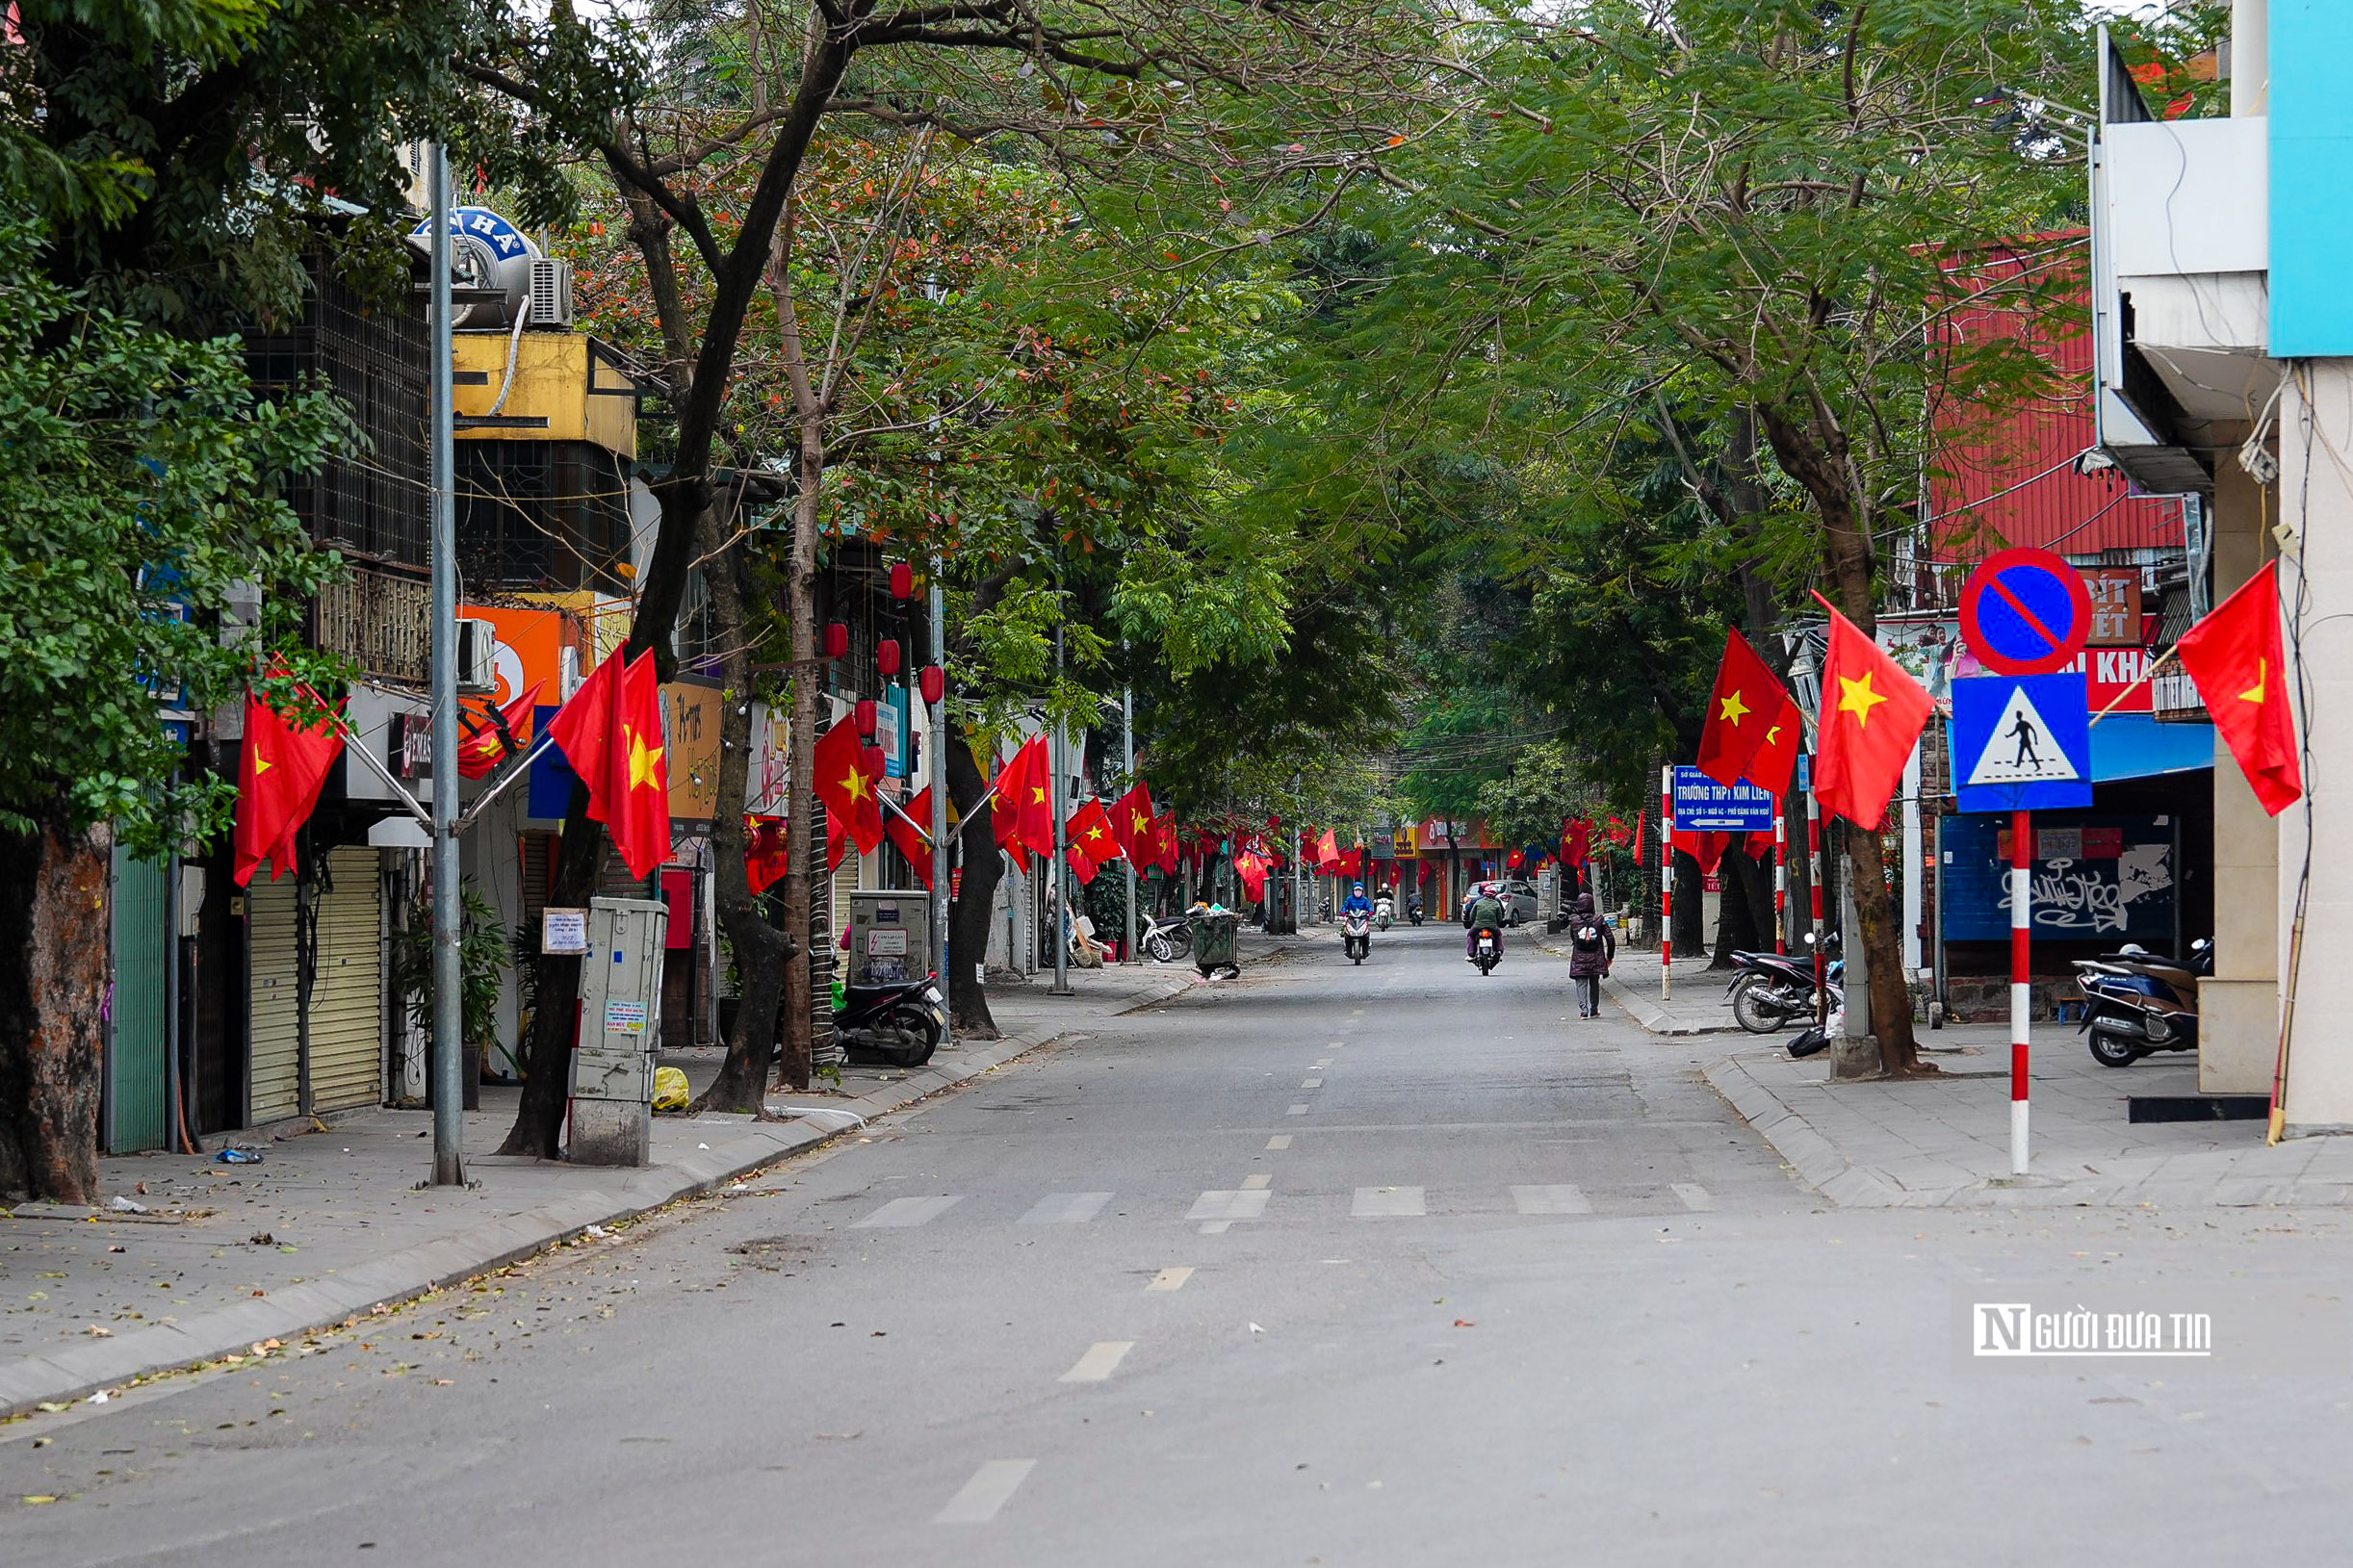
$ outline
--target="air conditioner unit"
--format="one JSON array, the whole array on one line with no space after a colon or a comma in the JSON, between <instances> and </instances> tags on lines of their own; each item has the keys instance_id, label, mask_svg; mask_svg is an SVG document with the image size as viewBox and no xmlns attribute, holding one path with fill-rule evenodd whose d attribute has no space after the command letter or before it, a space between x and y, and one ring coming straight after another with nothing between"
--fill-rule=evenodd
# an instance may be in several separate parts
<instances>
[{"instance_id":1,"label":"air conditioner unit","mask_svg":"<svg viewBox=\"0 0 2353 1568\"><path fill-rule=\"evenodd\" d=\"M496 689L495 656L497 645L496 627L487 620L461 618L456 621L456 676L460 695L478 696L493 694Z\"/></svg>"},{"instance_id":2,"label":"air conditioner unit","mask_svg":"<svg viewBox=\"0 0 2353 1568\"><path fill-rule=\"evenodd\" d=\"M544 328L569 328L573 325L572 270L569 261L557 258L536 257L530 261L528 321L530 326Z\"/></svg>"}]
</instances>

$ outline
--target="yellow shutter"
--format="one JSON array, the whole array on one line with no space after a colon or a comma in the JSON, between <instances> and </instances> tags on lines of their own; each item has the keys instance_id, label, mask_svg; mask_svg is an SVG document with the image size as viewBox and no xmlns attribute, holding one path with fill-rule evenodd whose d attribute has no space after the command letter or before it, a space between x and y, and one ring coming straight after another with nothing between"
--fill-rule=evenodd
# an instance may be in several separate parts
<instances>
[{"instance_id":1,"label":"yellow shutter","mask_svg":"<svg viewBox=\"0 0 2353 1568\"><path fill-rule=\"evenodd\" d=\"M314 1110L322 1113L375 1104L380 1101L382 984L377 851L362 846L345 846L331 852L326 864L333 887L323 891L319 905L318 960L311 1009L311 1075Z\"/></svg>"}]
</instances>

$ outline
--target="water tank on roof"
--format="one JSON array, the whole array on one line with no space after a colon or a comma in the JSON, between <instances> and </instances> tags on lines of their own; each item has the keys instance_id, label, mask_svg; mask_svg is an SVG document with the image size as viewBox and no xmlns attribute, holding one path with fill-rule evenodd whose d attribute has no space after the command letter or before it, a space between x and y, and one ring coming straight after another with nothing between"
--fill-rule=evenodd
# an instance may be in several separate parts
<instances>
[{"instance_id":1,"label":"water tank on roof","mask_svg":"<svg viewBox=\"0 0 2353 1568\"><path fill-rule=\"evenodd\" d=\"M465 329L493 330L511 327L519 311L525 309L532 292L532 263L542 256L537 244L503 216L485 207L464 206L452 209L452 265L453 288L463 291L499 291L501 301L477 300L456 306L453 325ZM410 235L411 242L430 255L432 222L429 217L420 219Z\"/></svg>"}]
</instances>

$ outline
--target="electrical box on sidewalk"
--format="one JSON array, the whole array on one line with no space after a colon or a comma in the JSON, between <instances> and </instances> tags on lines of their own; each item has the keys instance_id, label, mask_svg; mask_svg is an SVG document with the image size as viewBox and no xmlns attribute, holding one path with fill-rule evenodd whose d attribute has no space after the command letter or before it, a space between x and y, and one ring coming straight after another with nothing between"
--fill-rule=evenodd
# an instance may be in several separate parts
<instances>
[{"instance_id":1,"label":"electrical box on sidewalk","mask_svg":"<svg viewBox=\"0 0 2353 1568\"><path fill-rule=\"evenodd\" d=\"M936 971L936 961L931 949L931 894L919 889L858 890L846 893L849 926L844 979L853 987L879 986L920 980Z\"/></svg>"},{"instance_id":2,"label":"electrical box on sidewalk","mask_svg":"<svg viewBox=\"0 0 2353 1568\"><path fill-rule=\"evenodd\" d=\"M662 972L668 919L668 908L660 901L597 898L589 903L586 950L581 971L577 1038L573 1057L567 1153L573 1164L644 1166L650 1159L652 1099L659 1041Z\"/></svg>"}]
</instances>

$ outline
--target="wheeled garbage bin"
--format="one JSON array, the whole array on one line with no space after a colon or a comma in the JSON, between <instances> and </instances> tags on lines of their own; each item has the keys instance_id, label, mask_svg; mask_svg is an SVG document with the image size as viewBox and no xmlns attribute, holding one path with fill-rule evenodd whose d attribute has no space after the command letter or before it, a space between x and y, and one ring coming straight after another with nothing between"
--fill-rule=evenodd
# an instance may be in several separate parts
<instances>
[{"instance_id":1,"label":"wheeled garbage bin","mask_svg":"<svg viewBox=\"0 0 2353 1568\"><path fill-rule=\"evenodd\" d=\"M1239 975L1237 960L1239 914L1233 912L1214 912L1196 916L1193 925L1195 961L1200 973L1206 979L1222 968L1230 977Z\"/></svg>"}]
</instances>

